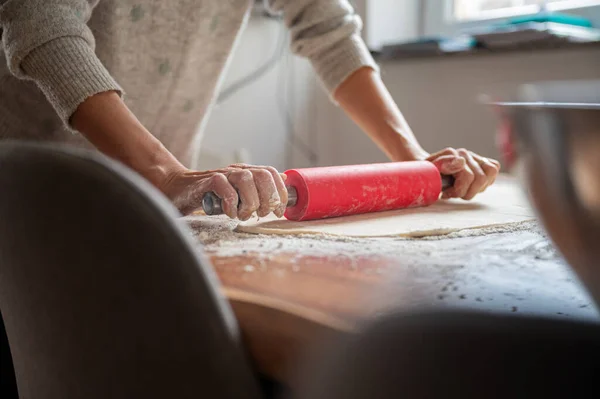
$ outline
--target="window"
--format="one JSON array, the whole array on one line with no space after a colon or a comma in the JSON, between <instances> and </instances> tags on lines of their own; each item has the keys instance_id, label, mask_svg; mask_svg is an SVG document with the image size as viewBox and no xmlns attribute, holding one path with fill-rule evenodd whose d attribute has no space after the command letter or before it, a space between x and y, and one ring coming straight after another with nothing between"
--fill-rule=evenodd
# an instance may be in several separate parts
<instances>
[{"instance_id":1,"label":"window","mask_svg":"<svg viewBox=\"0 0 600 399\"><path fill-rule=\"evenodd\" d=\"M511 16L533 14L539 11L544 3L549 10L559 10L576 8L596 5L600 5L600 0L454 0L452 8L453 18L458 21L466 21L501 18Z\"/></svg>"},{"instance_id":2,"label":"window","mask_svg":"<svg viewBox=\"0 0 600 399\"><path fill-rule=\"evenodd\" d=\"M445 35L450 35L458 33L464 28L473 28L486 25L492 22L502 22L511 17L535 14L540 11L541 5L546 4L549 11L563 11L571 14L589 19L596 28L600 28L600 0L472 0L421 0L423 5L423 31L426 36Z\"/></svg>"}]
</instances>

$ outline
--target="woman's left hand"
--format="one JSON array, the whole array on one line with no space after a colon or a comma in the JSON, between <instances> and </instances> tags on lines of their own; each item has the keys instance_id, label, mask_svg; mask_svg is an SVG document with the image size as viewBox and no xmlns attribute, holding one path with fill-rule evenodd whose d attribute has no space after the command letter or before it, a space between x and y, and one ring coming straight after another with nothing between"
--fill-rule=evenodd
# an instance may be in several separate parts
<instances>
[{"instance_id":1,"label":"woman's left hand","mask_svg":"<svg viewBox=\"0 0 600 399\"><path fill-rule=\"evenodd\" d=\"M455 182L453 186L443 192L442 198L461 198L465 200L471 200L478 194L484 191L494 183L501 167L500 163L496 160L484 157L465 149L448 148L428 156L427 160L433 163L437 167L441 174L454 176Z\"/></svg>"}]
</instances>

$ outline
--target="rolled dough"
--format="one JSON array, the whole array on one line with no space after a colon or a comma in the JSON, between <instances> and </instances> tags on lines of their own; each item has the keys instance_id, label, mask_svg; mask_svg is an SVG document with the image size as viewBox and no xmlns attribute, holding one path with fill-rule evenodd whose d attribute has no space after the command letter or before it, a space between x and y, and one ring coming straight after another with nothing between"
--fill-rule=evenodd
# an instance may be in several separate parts
<instances>
[{"instance_id":1,"label":"rolled dough","mask_svg":"<svg viewBox=\"0 0 600 399\"><path fill-rule=\"evenodd\" d=\"M529 205L526 197L515 180L508 177L500 177L495 184L471 201L455 200L441 200L429 207L408 209L304 222L296 222L271 216L260 219L252 219L237 226L236 231L257 234L290 235L308 234L359 237L420 237L442 235L466 229L474 229L522 222L535 219L534 213Z\"/></svg>"}]
</instances>

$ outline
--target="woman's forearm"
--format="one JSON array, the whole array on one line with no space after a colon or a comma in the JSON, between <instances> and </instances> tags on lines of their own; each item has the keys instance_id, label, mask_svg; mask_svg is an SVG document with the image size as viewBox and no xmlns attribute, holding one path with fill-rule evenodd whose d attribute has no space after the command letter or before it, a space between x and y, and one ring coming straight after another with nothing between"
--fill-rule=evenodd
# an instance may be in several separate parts
<instances>
[{"instance_id":1,"label":"woman's forearm","mask_svg":"<svg viewBox=\"0 0 600 399\"><path fill-rule=\"evenodd\" d=\"M366 67L358 70L343 82L333 95L335 99L349 116L388 156L393 161L403 161L427 158L428 154L420 146L412 131L379 76L373 69Z\"/></svg>"},{"instance_id":2,"label":"woman's forearm","mask_svg":"<svg viewBox=\"0 0 600 399\"><path fill-rule=\"evenodd\" d=\"M210 191L222 199L224 213L231 217L246 220L256 213L260 218L272 212L279 217L283 216L287 202L287 193L282 176L273 168L260 166L236 165L208 171L198 171L187 169L142 125L115 92L105 92L90 97L78 107L70 121L73 127L79 131L97 148L106 155L123 163L138 172L166 195L183 214L187 215L201 208L204 195Z\"/></svg>"},{"instance_id":3,"label":"woman's forearm","mask_svg":"<svg viewBox=\"0 0 600 399\"><path fill-rule=\"evenodd\" d=\"M173 173L183 168L177 160L139 121L128 108L116 92L105 92L92 96L81 104L71 118L71 125L82 134L97 148L106 155L123 163L138 172L158 187Z\"/></svg>"}]
</instances>

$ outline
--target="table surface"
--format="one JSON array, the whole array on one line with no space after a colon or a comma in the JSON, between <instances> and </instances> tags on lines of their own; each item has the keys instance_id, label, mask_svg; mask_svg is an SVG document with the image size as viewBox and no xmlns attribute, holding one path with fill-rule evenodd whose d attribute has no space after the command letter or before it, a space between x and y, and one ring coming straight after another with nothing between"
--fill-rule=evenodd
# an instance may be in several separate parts
<instances>
[{"instance_id":1,"label":"table surface","mask_svg":"<svg viewBox=\"0 0 600 399\"><path fill-rule=\"evenodd\" d=\"M223 217L194 216L185 219L210 258L239 322L246 345L257 368L266 374L281 381L287 381L304 354L320 345L358 328L370 319L389 312L437 308L466 308L487 311L575 318L598 319L598 312L574 275L535 222L527 222L505 228L464 231L433 239L301 237L248 235L233 232L236 223Z\"/></svg>"}]
</instances>

